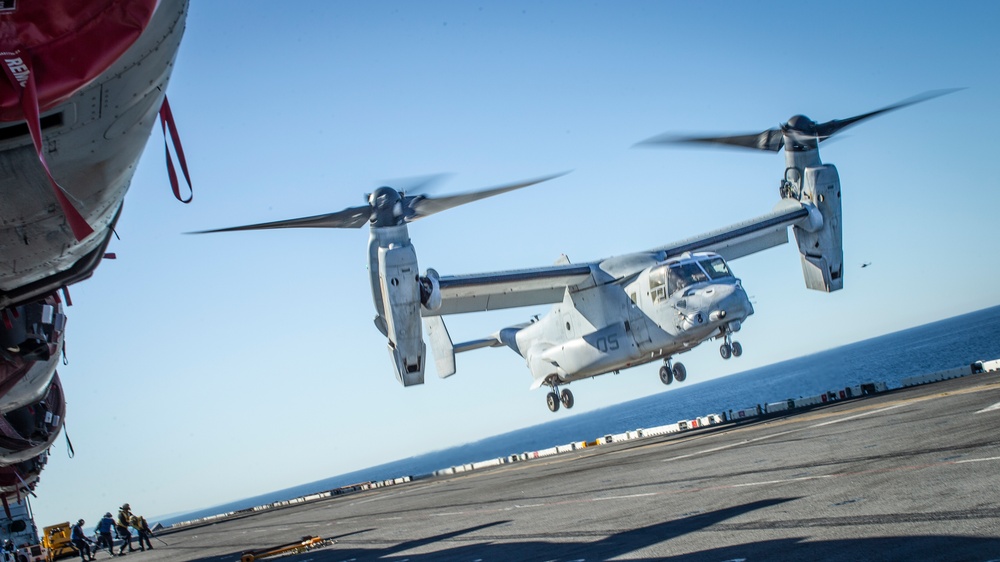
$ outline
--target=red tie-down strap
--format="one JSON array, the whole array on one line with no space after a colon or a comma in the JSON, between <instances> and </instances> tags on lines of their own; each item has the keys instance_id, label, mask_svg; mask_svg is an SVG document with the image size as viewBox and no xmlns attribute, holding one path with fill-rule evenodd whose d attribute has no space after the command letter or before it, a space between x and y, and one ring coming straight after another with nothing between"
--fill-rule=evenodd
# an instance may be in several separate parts
<instances>
[{"instance_id":1,"label":"red tie-down strap","mask_svg":"<svg viewBox=\"0 0 1000 562\"><path fill-rule=\"evenodd\" d=\"M164 141L167 169L172 188L175 198L185 204L190 202L193 197L193 189L181 143L167 98L165 95L159 114L164 137ZM178 178L174 166L167 141L167 130L169 126L170 136L182 172L185 178L188 189L188 196L185 198L181 196Z\"/></svg>"},{"instance_id":2,"label":"red tie-down strap","mask_svg":"<svg viewBox=\"0 0 1000 562\"><path fill-rule=\"evenodd\" d=\"M31 70L31 59L28 53L16 50L0 52L4 72L13 88L21 90L21 107L39 160L52 187L57 200L76 239L80 242L94 231L71 201L67 193L54 179L45 160L41 134L39 106L34 74Z\"/></svg>"}]
</instances>

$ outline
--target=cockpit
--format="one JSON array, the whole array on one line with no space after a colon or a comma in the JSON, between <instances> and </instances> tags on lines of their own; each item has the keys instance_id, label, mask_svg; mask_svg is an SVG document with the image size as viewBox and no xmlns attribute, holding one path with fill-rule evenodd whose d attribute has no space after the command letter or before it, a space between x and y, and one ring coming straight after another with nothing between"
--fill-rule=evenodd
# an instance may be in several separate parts
<instances>
[{"instance_id":1,"label":"cockpit","mask_svg":"<svg viewBox=\"0 0 1000 562\"><path fill-rule=\"evenodd\" d=\"M654 303L665 300L676 292L696 283L719 280L733 277L724 259L716 254L704 253L669 261L651 270L649 275L650 295Z\"/></svg>"}]
</instances>

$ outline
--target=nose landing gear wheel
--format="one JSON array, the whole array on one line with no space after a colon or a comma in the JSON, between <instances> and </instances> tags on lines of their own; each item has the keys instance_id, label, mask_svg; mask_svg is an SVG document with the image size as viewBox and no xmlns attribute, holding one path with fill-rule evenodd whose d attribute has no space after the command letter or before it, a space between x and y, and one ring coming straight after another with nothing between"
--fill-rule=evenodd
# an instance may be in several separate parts
<instances>
[{"instance_id":1,"label":"nose landing gear wheel","mask_svg":"<svg viewBox=\"0 0 1000 562\"><path fill-rule=\"evenodd\" d=\"M560 396L561 400L562 406L568 409L572 408L574 404L574 398L572 393L567 389L563 389Z\"/></svg>"},{"instance_id":2,"label":"nose landing gear wheel","mask_svg":"<svg viewBox=\"0 0 1000 562\"><path fill-rule=\"evenodd\" d=\"M727 343L725 343L720 346L720 354L723 359L728 360L733 354L733 348Z\"/></svg>"},{"instance_id":3,"label":"nose landing gear wheel","mask_svg":"<svg viewBox=\"0 0 1000 562\"><path fill-rule=\"evenodd\" d=\"M686 369L682 363L678 363L673 366L673 373L674 379L678 382L683 382L686 378Z\"/></svg>"},{"instance_id":4,"label":"nose landing gear wheel","mask_svg":"<svg viewBox=\"0 0 1000 562\"><path fill-rule=\"evenodd\" d=\"M548 407L550 411L555 412L559 410L560 404L559 396L554 392L548 393L546 398Z\"/></svg>"},{"instance_id":5,"label":"nose landing gear wheel","mask_svg":"<svg viewBox=\"0 0 1000 562\"><path fill-rule=\"evenodd\" d=\"M738 342L734 341L731 345L732 354L734 357L738 357L742 355L743 350L741 344Z\"/></svg>"}]
</instances>

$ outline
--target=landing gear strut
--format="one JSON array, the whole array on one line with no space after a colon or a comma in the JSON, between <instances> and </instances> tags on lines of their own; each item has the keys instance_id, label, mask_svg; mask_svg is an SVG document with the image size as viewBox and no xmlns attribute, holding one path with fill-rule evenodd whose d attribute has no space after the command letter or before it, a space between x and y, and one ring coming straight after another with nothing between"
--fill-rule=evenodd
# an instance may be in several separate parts
<instances>
[{"instance_id":1,"label":"landing gear strut","mask_svg":"<svg viewBox=\"0 0 1000 562\"><path fill-rule=\"evenodd\" d=\"M686 369L682 363L672 364L671 358L664 359L664 365L659 370L659 375L661 382L666 385L670 384L675 380L678 382L683 382L686 378Z\"/></svg>"},{"instance_id":2,"label":"landing gear strut","mask_svg":"<svg viewBox=\"0 0 1000 562\"><path fill-rule=\"evenodd\" d=\"M560 393L558 385L558 379L553 378L546 382L551 389L546 398L547 405L551 412L555 412L559 410L560 404L567 409L572 408L575 402L573 395L569 389L562 389Z\"/></svg>"},{"instance_id":3,"label":"landing gear strut","mask_svg":"<svg viewBox=\"0 0 1000 562\"><path fill-rule=\"evenodd\" d=\"M720 347L720 354L722 358L727 360L731 357L738 357L742 355L742 347L740 343L732 340L732 332L727 326L725 333L725 342Z\"/></svg>"}]
</instances>

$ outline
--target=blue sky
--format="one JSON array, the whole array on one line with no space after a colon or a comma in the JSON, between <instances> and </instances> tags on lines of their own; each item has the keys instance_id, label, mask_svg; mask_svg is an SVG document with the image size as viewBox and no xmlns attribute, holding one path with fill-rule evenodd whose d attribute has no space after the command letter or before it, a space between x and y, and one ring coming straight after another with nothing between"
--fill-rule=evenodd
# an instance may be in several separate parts
<instances>
[{"instance_id":1,"label":"blue sky","mask_svg":"<svg viewBox=\"0 0 1000 562\"><path fill-rule=\"evenodd\" d=\"M992 169L996 148L1000 4L990 2L778 3L722 2L300 2L287 5L270 2L194 2L168 93L195 183L194 202L184 207L169 194L159 130L153 134L129 192L112 250L119 259L105 262L92 279L73 287L67 338L69 364L60 369L68 400L67 428L77 454L69 459L63 440L56 442L33 503L39 525L97 516L126 502L149 517L203 508L552 420L522 360L507 349L487 349L458 356L458 374L441 381L431 367L423 387L403 388L394 380L384 340L375 328L366 272L367 231L293 230L186 236L183 232L326 213L362 203L363 194L392 179L448 172L440 193L469 190L572 169L565 178L420 220L409 228L421 265L446 275L546 265L565 253L574 261L586 261L659 245L765 213L774 205L784 164L781 154L691 148L633 149L632 144L662 132L758 132L801 112L818 121L855 116L931 89L968 88L858 125L821 147L824 161L838 165L843 189L846 275L844 291L826 294L805 290L795 247L784 246L731 263L757 308L739 336L745 356L724 363L712 344L683 355L691 384L1000 303L995 221L1000 202L1000 183ZM569 415L664 391L654 364L572 385L578 403ZM544 311L545 307L448 318L455 341L480 337Z\"/></svg>"}]
</instances>

